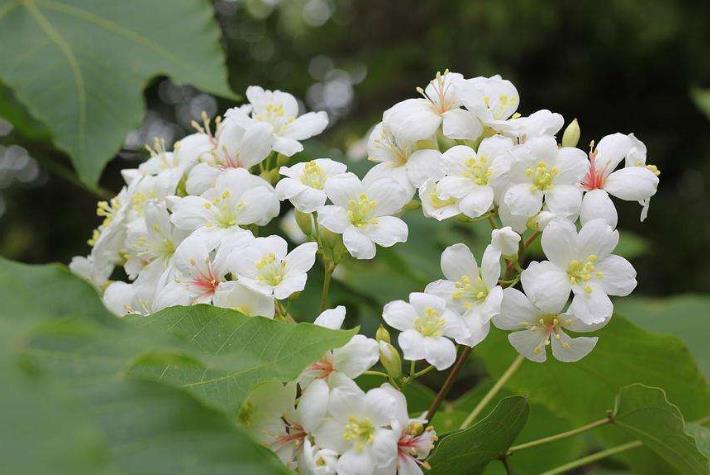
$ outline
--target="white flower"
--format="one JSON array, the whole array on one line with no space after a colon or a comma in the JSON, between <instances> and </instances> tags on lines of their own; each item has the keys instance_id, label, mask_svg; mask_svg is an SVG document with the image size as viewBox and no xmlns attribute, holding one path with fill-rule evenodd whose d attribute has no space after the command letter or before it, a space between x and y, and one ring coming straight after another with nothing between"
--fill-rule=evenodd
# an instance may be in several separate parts
<instances>
[{"instance_id":1,"label":"white flower","mask_svg":"<svg viewBox=\"0 0 710 475\"><path fill-rule=\"evenodd\" d=\"M562 128L564 124L564 119L562 115L544 109L535 112L526 117L520 117L512 118L496 125L496 129L505 135L516 139L517 143L524 143L529 139L545 136L555 136Z\"/></svg>"},{"instance_id":2,"label":"white flower","mask_svg":"<svg viewBox=\"0 0 710 475\"><path fill-rule=\"evenodd\" d=\"M434 447L434 443L437 439L436 433L431 426L423 428L427 421L423 419L410 419L407 410L407 402L404 394L385 384L382 388L390 392L392 396L400 401L397 406L398 410L394 415L395 421L392 427L399 435L397 446L397 457L391 465L377 474L418 475L424 475L421 466L425 465L425 461Z\"/></svg>"},{"instance_id":3,"label":"white flower","mask_svg":"<svg viewBox=\"0 0 710 475\"><path fill-rule=\"evenodd\" d=\"M301 447L308 434L304 428L299 423L295 408L296 392L296 384L290 383L285 385L278 382L260 384L251 393L240 409L238 416L239 422L249 430L260 443L274 451L284 464L291 468L295 468L296 453Z\"/></svg>"},{"instance_id":4,"label":"white flower","mask_svg":"<svg viewBox=\"0 0 710 475\"><path fill-rule=\"evenodd\" d=\"M443 135L453 139L475 139L479 137L483 130L481 123L472 112L462 109L456 85L464 79L461 74L446 71L443 75L439 72L424 90L418 89L423 98L405 100L395 105L384 113L383 120L395 136L410 142L432 138L440 126L443 126Z\"/></svg>"},{"instance_id":5,"label":"white flower","mask_svg":"<svg viewBox=\"0 0 710 475\"><path fill-rule=\"evenodd\" d=\"M536 214L542 207L544 198L546 205L553 213L565 216L577 216L583 195L578 184L587 171L588 165L585 153L577 148L567 147L558 148L554 138L546 136L526 141L526 144L515 147L505 158L511 161L506 177L510 184L503 194L502 199L512 215L530 217Z\"/></svg>"},{"instance_id":6,"label":"white flower","mask_svg":"<svg viewBox=\"0 0 710 475\"><path fill-rule=\"evenodd\" d=\"M299 473L307 475L337 475L338 454L334 450L322 449L312 444L307 438L304 442L302 461L299 465Z\"/></svg>"},{"instance_id":7,"label":"white flower","mask_svg":"<svg viewBox=\"0 0 710 475\"><path fill-rule=\"evenodd\" d=\"M184 240L177 248L174 255L171 268L167 269L163 277L165 281L157 293L155 304L156 310L170 306L179 305L189 305L203 303L211 303L217 291L226 281L226 276L229 271L229 256L236 249L243 249L254 238L250 232L241 230L235 230L226 238L217 235L195 232Z\"/></svg>"},{"instance_id":8,"label":"white flower","mask_svg":"<svg viewBox=\"0 0 710 475\"><path fill-rule=\"evenodd\" d=\"M425 291L445 299L448 306L461 315L465 324L468 328L469 334L466 338L459 341L465 345L473 347L482 341L488 335L490 319L499 313L502 297L502 288L497 284L500 277L500 251L492 246L488 246L483 255L481 268L478 267L476 260L469 248L464 244L459 243L446 248L441 256L441 268L446 280L440 280L429 284Z\"/></svg>"},{"instance_id":9,"label":"white flower","mask_svg":"<svg viewBox=\"0 0 710 475\"><path fill-rule=\"evenodd\" d=\"M216 144L209 154L202 155L202 162L191 169L186 183L186 191L192 195L198 195L203 193L214 185L221 172L228 169L241 168L248 170L253 166L262 162L271 152L273 140L271 127L267 124L259 123L244 127L236 121L228 118L221 122L215 136Z\"/></svg>"},{"instance_id":10,"label":"white flower","mask_svg":"<svg viewBox=\"0 0 710 475\"><path fill-rule=\"evenodd\" d=\"M474 218L486 213L492 207L494 199L494 187L496 182L507 169L505 165L501 167L502 160L497 160L513 147L512 139L500 136L493 136L482 141L477 152L468 146L458 145L451 148L442 155L444 176L439 182L438 188L442 199L455 198L459 200L458 207L467 216Z\"/></svg>"},{"instance_id":11,"label":"white flower","mask_svg":"<svg viewBox=\"0 0 710 475\"><path fill-rule=\"evenodd\" d=\"M510 227L507 226L499 229L495 229L492 231L491 244L504 256L508 257L513 256L517 256L518 253L521 236Z\"/></svg>"},{"instance_id":12,"label":"white flower","mask_svg":"<svg viewBox=\"0 0 710 475\"><path fill-rule=\"evenodd\" d=\"M275 189L280 200L289 200L296 209L304 213L311 213L318 210L326 204L327 196L323 190L327 179L333 176L347 172L347 168L345 164L325 158L321 158L307 162L300 162L290 167L281 167L279 172L286 177L278 182Z\"/></svg>"},{"instance_id":13,"label":"white flower","mask_svg":"<svg viewBox=\"0 0 710 475\"><path fill-rule=\"evenodd\" d=\"M409 295L409 303L402 300L390 302L383 308L383 319L392 327L401 331L398 342L405 359L412 361L424 359L440 371L446 369L454 363L456 356L456 349L454 344L449 338L455 339L458 343L465 343L470 338L470 334L464 322L458 314L447 308L446 301L442 298L431 294L414 292Z\"/></svg>"},{"instance_id":14,"label":"white flower","mask_svg":"<svg viewBox=\"0 0 710 475\"><path fill-rule=\"evenodd\" d=\"M355 335L342 347L327 351L320 359L307 367L303 372L299 380L304 387L319 381L325 382L329 388L333 388L344 385L353 387L352 380L358 377L377 363L379 356L379 347L376 341L363 335ZM339 306L333 309L326 310L317 317L313 324L332 329L340 329L345 317L346 310L344 306Z\"/></svg>"},{"instance_id":15,"label":"white flower","mask_svg":"<svg viewBox=\"0 0 710 475\"><path fill-rule=\"evenodd\" d=\"M319 212L318 223L334 233L343 234L343 243L353 257L360 259L371 259L376 255L375 244L388 248L399 242L406 242L408 235L408 229L406 223L400 219L390 215L402 209L409 199L408 193L395 180L388 178L379 178L369 182L362 182L351 172L328 178L324 190L334 205L325 205Z\"/></svg>"},{"instance_id":16,"label":"white flower","mask_svg":"<svg viewBox=\"0 0 710 475\"><path fill-rule=\"evenodd\" d=\"M232 281L221 283L213 296L213 304L219 307L233 309L247 316L259 316L273 319L275 311L274 299L273 296L268 296L254 290L244 285L240 282Z\"/></svg>"},{"instance_id":17,"label":"white flower","mask_svg":"<svg viewBox=\"0 0 710 475\"><path fill-rule=\"evenodd\" d=\"M247 88L246 95L251 107L234 108L226 111L226 118L232 120L247 127L255 122L267 123L272 127L273 139L273 150L286 156L291 156L304 149L300 142L321 133L328 126L328 117L326 112L311 112L298 116L298 103L292 95L278 90L274 91L265 90L258 86L251 86Z\"/></svg>"},{"instance_id":18,"label":"white flower","mask_svg":"<svg viewBox=\"0 0 710 475\"><path fill-rule=\"evenodd\" d=\"M282 238L276 235L267 237L254 239L247 247L232 255L230 268L238 275L238 281L246 286L267 296L273 295L277 300L284 300L292 294L304 290L307 278L307 271L315 264L315 258L318 247L316 243L311 242L302 244L288 253L287 242Z\"/></svg>"},{"instance_id":19,"label":"white flower","mask_svg":"<svg viewBox=\"0 0 710 475\"><path fill-rule=\"evenodd\" d=\"M177 228L191 231L203 226L215 229L230 229L245 225L253 224L264 225L278 215L280 205L272 186L261 178L250 174L245 169L229 169L221 173L217 179L214 187L207 190L201 196L171 197L167 199L172 212L171 219Z\"/></svg>"},{"instance_id":20,"label":"white flower","mask_svg":"<svg viewBox=\"0 0 710 475\"><path fill-rule=\"evenodd\" d=\"M370 475L378 468L390 465L397 455L397 443L398 435L389 427L400 403L389 391L382 388L373 388L365 394L361 391L342 387L332 390L328 404L328 416L314 433L315 441L318 446L340 454L337 465L337 474L342 475Z\"/></svg>"},{"instance_id":21,"label":"white flower","mask_svg":"<svg viewBox=\"0 0 710 475\"><path fill-rule=\"evenodd\" d=\"M611 317L614 308L608 296L626 296L636 287L636 272L627 260L619 256L611 254L618 242L619 234L600 218L589 222L582 227L578 234L573 224L559 220L552 221L543 232L541 242L545 254L549 261L531 263L522 276L523 284L529 279L526 290L529 297L538 304L557 298L566 301L571 290L575 293L570 309L573 314L586 324L595 324L603 322ZM551 307L562 306L563 302L547 305Z\"/></svg>"},{"instance_id":22,"label":"white flower","mask_svg":"<svg viewBox=\"0 0 710 475\"><path fill-rule=\"evenodd\" d=\"M433 180L427 180L419 190L419 195L422 205L422 211L425 216L441 221L461 214L458 204L458 200L454 198L450 197L446 199L441 199L438 183Z\"/></svg>"},{"instance_id":23,"label":"white flower","mask_svg":"<svg viewBox=\"0 0 710 475\"><path fill-rule=\"evenodd\" d=\"M187 235L185 231L177 229L171 222L165 202L161 201L150 201L144 205L144 219L135 220L129 224L125 245L127 260L123 266L130 279L135 279L136 275L146 266L154 262L158 262L162 270L166 268L177 247Z\"/></svg>"},{"instance_id":24,"label":"white flower","mask_svg":"<svg viewBox=\"0 0 710 475\"><path fill-rule=\"evenodd\" d=\"M132 283L117 281L110 283L104 292L102 300L107 309L117 316L121 317L128 314L147 315L153 313L153 304L157 286L160 278L164 271L164 267L161 262L156 261L144 268Z\"/></svg>"},{"instance_id":25,"label":"white flower","mask_svg":"<svg viewBox=\"0 0 710 475\"><path fill-rule=\"evenodd\" d=\"M462 104L470 111L475 114L483 124L496 129L499 124L507 119L516 111L519 104L519 96L516 88L510 81L502 79L500 75L496 75L489 78L479 77L457 82L456 89Z\"/></svg>"},{"instance_id":26,"label":"white flower","mask_svg":"<svg viewBox=\"0 0 710 475\"><path fill-rule=\"evenodd\" d=\"M156 141L156 145L151 151L151 158L139 165L137 173L145 175L155 175L167 172L173 172L179 180L183 173L191 168L197 161L211 150L212 146L211 138L206 133L196 133L187 136L174 144L174 152L169 152L164 150L164 146L161 141ZM131 175L124 174L124 178Z\"/></svg>"},{"instance_id":27,"label":"white flower","mask_svg":"<svg viewBox=\"0 0 710 475\"><path fill-rule=\"evenodd\" d=\"M587 191L582 202L580 219L583 224L594 219L603 218L611 227L616 227L618 218L616 209L609 196L611 195L623 200L632 201L637 201L644 206L642 213L642 221L646 216L650 199L656 192L658 184L658 169L653 166L646 166L646 146L632 134L626 135L616 133L602 138L594 151L590 152L589 156L590 164L589 169L582 182L583 189ZM614 171L623 158L626 158L626 167Z\"/></svg>"},{"instance_id":28,"label":"white flower","mask_svg":"<svg viewBox=\"0 0 710 475\"><path fill-rule=\"evenodd\" d=\"M397 138L390 130L388 126L381 122L374 127L368 139L368 159L379 163L368 171L368 176L375 177L387 176L393 178L410 192L410 199L414 194L415 190L421 187L427 179L437 179L441 177L441 154L438 150L430 149L423 149L417 150L416 143Z\"/></svg>"},{"instance_id":29,"label":"white flower","mask_svg":"<svg viewBox=\"0 0 710 475\"><path fill-rule=\"evenodd\" d=\"M577 332L590 332L600 327L582 324L572 311L562 312L569 293L558 287L550 287L546 294L537 292L529 293L528 289L531 279L523 278L524 293L512 288L505 288L501 314L493 318L493 322L499 329L514 330L508 337L509 342L520 354L535 362L544 362L546 358L546 345L551 346L553 356L560 361L567 362L578 361L589 353L596 344L598 337L584 337L572 338L565 333L565 329ZM523 276L530 271L524 270Z\"/></svg>"}]
</instances>

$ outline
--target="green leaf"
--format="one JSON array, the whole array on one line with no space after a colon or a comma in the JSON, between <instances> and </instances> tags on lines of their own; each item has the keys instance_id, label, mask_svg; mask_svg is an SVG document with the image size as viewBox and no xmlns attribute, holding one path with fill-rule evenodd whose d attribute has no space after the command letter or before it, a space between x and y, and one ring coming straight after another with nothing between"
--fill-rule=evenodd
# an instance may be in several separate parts
<instances>
[{"instance_id":1,"label":"green leaf","mask_svg":"<svg viewBox=\"0 0 710 475\"><path fill-rule=\"evenodd\" d=\"M319 359L327 350L341 346L351 338L357 330L335 331L306 323L291 325L269 319L246 317L236 312L207 305L187 307L175 307L164 310L147 318L139 317L126 317L128 321L144 331L159 334L168 334L175 338L181 357L176 358L172 350L151 352L132 362L129 372L156 379L184 388L207 403L231 414L235 414L250 392L257 384L273 381L290 381L296 379L307 365Z\"/></svg>"},{"instance_id":2,"label":"green leaf","mask_svg":"<svg viewBox=\"0 0 710 475\"><path fill-rule=\"evenodd\" d=\"M617 312L624 315L642 328L656 332L674 335L683 340L705 374L710 379L710 347L707 343L707 326L708 308L710 308L710 295L697 294L699 295L689 294L663 298L631 297L616 300L615 307Z\"/></svg>"},{"instance_id":3,"label":"green leaf","mask_svg":"<svg viewBox=\"0 0 710 475\"><path fill-rule=\"evenodd\" d=\"M663 390L639 384L635 384L621 389L617 397L613 416L615 425L622 428L681 472L685 474L696 474L703 475L710 474L710 466L707 458L698 449L693 438L685 431L685 423L679 409L668 401Z\"/></svg>"},{"instance_id":4,"label":"green leaf","mask_svg":"<svg viewBox=\"0 0 710 475\"><path fill-rule=\"evenodd\" d=\"M622 387L638 382L651 386L662 387L689 420L694 420L707 414L710 403L710 392L702 376L685 346L674 336L650 334L616 314L607 326L598 332L599 342L590 355L573 364L559 362L551 358L543 364L526 361L506 386L517 393L527 395L532 403L541 404L552 412L578 426L604 417L616 395ZM482 358L491 375L498 378L517 355L506 340L507 333L493 329L488 338L477 348L475 354ZM658 468L663 462L646 449L638 449L624 454L622 458L638 473L659 473ZM601 428L596 432L609 447L629 440L628 436L611 427Z\"/></svg>"},{"instance_id":5,"label":"green leaf","mask_svg":"<svg viewBox=\"0 0 710 475\"><path fill-rule=\"evenodd\" d=\"M158 75L168 75L180 84L190 84L215 94L234 98L227 85L223 54L219 45L219 33L210 4L202 0L118 0L5 0L0 5L0 79L15 92L17 99L27 107L32 116L44 123L52 133L55 145L69 154L82 180L91 186L96 183L105 164L119 149L129 131L140 123L144 106L142 92L149 80Z\"/></svg>"},{"instance_id":6,"label":"green leaf","mask_svg":"<svg viewBox=\"0 0 710 475\"><path fill-rule=\"evenodd\" d=\"M702 425L694 423L686 424L686 432L694 438L697 447L706 457L710 459L710 429Z\"/></svg>"},{"instance_id":7,"label":"green leaf","mask_svg":"<svg viewBox=\"0 0 710 475\"><path fill-rule=\"evenodd\" d=\"M476 424L466 429L454 432L442 437L434 452L428 460L432 467L428 474L467 475L481 473L490 462L504 456L526 422L529 410L526 398L518 396L514 396L502 400L489 415Z\"/></svg>"}]
</instances>

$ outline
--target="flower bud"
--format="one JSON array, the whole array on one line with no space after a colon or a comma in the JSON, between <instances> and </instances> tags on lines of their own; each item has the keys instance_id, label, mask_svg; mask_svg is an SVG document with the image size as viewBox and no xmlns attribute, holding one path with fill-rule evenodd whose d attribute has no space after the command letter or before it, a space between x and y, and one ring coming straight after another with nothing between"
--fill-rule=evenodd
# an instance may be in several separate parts
<instances>
[{"instance_id":1,"label":"flower bud","mask_svg":"<svg viewBox=\"0 0 710 475\"><path fill-rule=\"evenodd\" d=\"M402 375L401 358L396 348L386 341L379 341L379 347L380 361L386 370L388 375L393 378L398 378Z\"/></svg>"},{"instance_id":2,"label":"flower bud","mask_svg":"<svg viewBox=\"0 0 710 475\"><path fill-rule=\"evenodd\" d=\"M416 210L421 208L421 202L417 199L413 199L405 205L403 209L403 210L407 211L412 210Z\"/></svg>"},{"instance_id":3,"label":"flower bud","mask_svg":"<svg viewBox=\"0 0 710 475\"><path fill-rule=\"evenodd\" d=\"M576 117L566 128L563 134L562 141L562 147L576 147L580 139L581 131L579 124Z\"/></svg>"},{"instance_id":4,"label":"flower bud","mask_svg":"<svg viewBox=\"0 0 710 475\"><path fill-rule=\"evenodd\" d=\"M322 226L319 228L321 243L323 247L323 251L326 256L331 256L333 264L337 265L348 253L342 241L342 235L334 233Z\"/></svg>"},{"instance_id":5,"label":"flower bud","mask_svg":"<svg viewBox=\"0 0 710 475\"><path fill-rule=\"evenodd\" d=\"M301 230L306 236L310 236L312 231L312 215L308 213L304 213L297 210L295 212L295 219L298 226Z\"/></svg>"},{"instance_id":6,"label":"flower bud","mask_svg":"<svg viewBox=\"0 0 710 475\"><path fill-rule=\"evenodd\" d=\"M539 232L543 231L546 226L554 219L558 219L557 215L549 211L540 211L537 215L533 216L528 220L527 225L528 229Z\"/></svg>"},{"instance_id":7,"label":"flower bud","mask_svg":"<svg viewBox=\"0 0 710 475\"><path fill-rule=\"evenodd\" d=\"M376 332L376 334L375 338L378 342L383 341L387 343L391 343L390 335L386 328L382 325L381 324Z\"/></svg>"},{"instance_id":8,"label":"flower bud","mask_svg":"<svg viewBox=\"0 0 710 475\"><path fill-rule=\"evenodd\" d=\"M281 166L285 165L289 162L290 158L290 157L287 156L279 153L277 156L277 166Z\"/></svg>"},{"instance_id":9,"label":"flower bud","mask_svg":"<svg viewBox=\"0 0 710 475\"><path fill-rule=\"evenodd\" d=\"M519 234L515 232L510 226L499 229L492 230L492 245L499 250L504 257L508 258L517 257L520 242L521 238Z\"/></svg>"}]
</instances>

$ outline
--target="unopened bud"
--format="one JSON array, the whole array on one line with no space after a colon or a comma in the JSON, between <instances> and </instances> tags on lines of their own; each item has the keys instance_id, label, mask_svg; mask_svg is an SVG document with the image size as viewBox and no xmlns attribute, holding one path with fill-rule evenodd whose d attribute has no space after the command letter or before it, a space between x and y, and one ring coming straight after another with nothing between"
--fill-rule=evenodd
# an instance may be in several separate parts
<instances>
[{"instance_id":1,"label":"unopened bud","mask_svg":"<svg viewBox=\"0 0 710 475\"><path fill-rule=\"evenodd\" d=\"M576 147L580 139L581 134L581 130L578 122L576 117L566 128L563 134L562 141L562 147Z\"/></svg>"},{"instance_id":2,"label":"unopened bud","mask_svg":"<svg viewBox=\"0 0 710 475\"><path fill-rule=\"evenodd\" d=\"M375 338L378 342L383 341L387 343L391 343L390 335L386 328L382 325L381 324L376 332L376 334Z\"/></svg>"},{"instance_id":3,"label":"unopened bud","mask_svg":"<svg viewBox=\"0 0 710 475\"><path fill-rule=\"evenodd\" d=\"M496 229L492 231L492 245L499 250L504 257L508 258L517 257L520 242L521 238L519 234L514 231L511 227L507 226L500 229Z\"/></svg>"},{"instance_id":4,"label":"unopened bud","mask_svg":"<svg viewBox=\"0 0 710 475\"><path fill-rule=\"evenodd\" d=\"M319 229L321 241L325 254L332 257L332 261L334 265L339 264L344 257L348 254L348 252L343 243L341 235L332 232L322 226Z\"/></svg>"},{"instance_id":5,"label":"unopened bud","mask_svg":"<svg viewBox=\"0 0 710 475\"><path fill-rule=\"evenodd\" d=\"M310 236L312 232L312 215L308 213L304 213L297 210L295 212L295 220L301 230L306 236Z\"/></svg>"},{"instance_id":6,"label":"unopened bud","mask_svg":"<svg viewBox=\"0 0 710 475\"><path fill-rule=\"evenodd\" d=\"M398 378L402 375L401 358L396 348L386 341L379 341L379 347L380 361L386 370L388 375L393 378Z\"/></svg>"}]
</instances>

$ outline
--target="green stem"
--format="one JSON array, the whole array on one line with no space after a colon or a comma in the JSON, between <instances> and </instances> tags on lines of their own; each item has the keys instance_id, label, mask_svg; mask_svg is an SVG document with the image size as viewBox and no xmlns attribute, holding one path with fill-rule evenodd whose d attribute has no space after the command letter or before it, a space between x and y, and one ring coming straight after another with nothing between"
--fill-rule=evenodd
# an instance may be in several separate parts
<instances>
[{"instance_id":1,"label":"green stem","mask_svg":"<svg viewBox=\"0 0 710 475\"><path fill-rule=\"evenodd\" d=\"M434 366L431 365L413 374L412 377L414 379L418 378L430 372L435 369Z\"/></svg>"},{"instance_id":2,"label":"green stem","mask_svg":"<svg viewBox=\"0 0 710 475\"><path fill-rule=\"evenodd\" d=\"M459 356L455 364L449 373L444 383L436 395L434 400L430 406L425 417L427 421L431 421L436 412L450 390L457 376L463 367L465 362L472 351L471 347L466 346Z\"/></svg>"},{"instance_id":3,"label":"green stem","mask_svg":"<svg viewBox=\"0 0 710 475\"><path fill-rule=\"evenodd\" d=\"M332 274L334 270L335 266L328 260L324 258L324 279L321 297L320 308L320 312L323 312L327 307L328 301L328 297Z\"/></svg>"},{"instance_id":4,"label":"green stem","mask_svg":"<svg viewBox=\"0 0 710 475\"><path fill-rule=\"evenodd\" d=\"M366 371L362 374L365 375L377 376L387 378L389 379L389 375L383 372L377 371Z\"/></svg>"},{"instance_id":5,"label":"green stem","mask_svg":"<svg viewBox=\"0 0 710 475\"><path fill-rule=\"evenodd\" d=\"M576 435L601 426L608 424L612 422L612 418L609 416L605 418L568 431L549 436L514 446L510 448L508 453L510 454L517 451L530 448Z\"/></svg>"},{"instance_id":6,"label":"green stem","mask_svg":"<svg viewBox=\"0 0 710 475\"><path fill-rule=\"evenodd\" d=\"M416 363L413 359L410 363L410 368L409 377L412 378L413 378L416 371Z\"/></svg>"},{"instance_id":7,"label":"green stem","mask_svg":"<svg viewBox=\"0 0 710 475\"><path fill-rule=\"evenodd\" d=\"M471 412L460 426L460 429L464 429L470 426L485 408L490 401L491 401L504 385L513 375L519 368L525 359L522 355L518 355L508 368L494 385L484 396L475 408Z\"/></svg>"},{"instance_id":8,"label":"green stem","mask_svg":"<svg viewBox=\"0 0 710 475\"><path fill-rule=\"evenodd\" d=\"M619 453L636 448L640 447L644 444L637 440L604 450L578 459L545 472L540 475L557 475L567 473L572 470L613 455Z\"/></svg>"}]
</instances>

